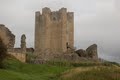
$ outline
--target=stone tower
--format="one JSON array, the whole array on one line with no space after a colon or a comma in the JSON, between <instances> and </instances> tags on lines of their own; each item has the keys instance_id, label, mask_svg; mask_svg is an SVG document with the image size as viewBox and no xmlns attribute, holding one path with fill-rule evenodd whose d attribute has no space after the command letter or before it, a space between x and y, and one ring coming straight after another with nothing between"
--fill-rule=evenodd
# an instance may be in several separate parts
<instances>
[{"instance_id":1,"label":"stone tower","mask_svg":"<svg viewBox=\"0 0 120 80\"><path fill-rule=\"evenodd\" d=\"M66 52L68 47L73 48L74 46L74 13L72 12L67 12L67 9L66 8L62 8L58 11L56 11L52 12L49 8L46 7L42 9L42 13L39 12L39 11L35 13L35 51L37 52L41 52L39 51L48 49L52 51L59 52Z\"/></svg>"},{"instance_id":2,"label":"stone tower","mask_svg":"<svg viewBox=\"0 0 120 80\"><path fill-rule=\"evenodd\" d=\"M26 37L24 33L21 37L21 48L22 52L26 52Z\"/></svg>"}]
</instances>

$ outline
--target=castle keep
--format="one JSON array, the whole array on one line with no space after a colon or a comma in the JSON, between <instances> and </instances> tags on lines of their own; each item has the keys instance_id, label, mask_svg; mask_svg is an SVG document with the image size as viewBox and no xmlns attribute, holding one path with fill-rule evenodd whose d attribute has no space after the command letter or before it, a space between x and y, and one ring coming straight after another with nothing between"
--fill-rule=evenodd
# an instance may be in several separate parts
<instances>
[{"instance_id":1,"label":"castle keep","mask_svg":"<svg viewBox=\"0 0 120 80\"><path fill-rule=\"evenodd\" d=\"M42 9L42 13L39 12L39 11L35 13L35 50L36 52L40 52L41 50L45 50L49 49L50 51L61 52L66 52L68 48L73 48L74 46L74 13L72 12L67 12L67 9L66 8L62 8L58 11L56 11L52 12L49 8L46 7Z\"/></svg>"}]
</instances>

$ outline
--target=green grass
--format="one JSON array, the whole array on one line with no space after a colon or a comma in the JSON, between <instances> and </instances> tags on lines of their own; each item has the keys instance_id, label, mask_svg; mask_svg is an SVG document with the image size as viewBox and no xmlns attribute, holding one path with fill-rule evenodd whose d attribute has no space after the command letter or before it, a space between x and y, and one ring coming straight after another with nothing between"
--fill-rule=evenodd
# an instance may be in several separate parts
<instances>
[{"instance_id":1,"label":"green grass","mask_svg":"<svg viewBox=\"0 0 120 80\"><path fill-rule=\"evenodd\" d=\"M71 67L59 66L55 65L41 64L43 65L32 64L22 63L14 59L7 59L5 62L6 69L0 69L0 80L55 80L58 78L56 77L60 75L60 73L61 73L70 68Z\"/></svg>"},{"instance_id":2,"label":"green grass","mask_svg":"<svg viewBox=\"0 0 120 80\"><path fill-rule=\"evenodd\" d=\"M95 66L89 67L91 66L87 67L78 67L67 71L61 75L61 79L59 80L120 80L120 67L116 65L112 64L114 65L108 66L99 65L101 66Z\"/></svg>"},{"instance_id":3,"label":"green grass","mask_svg":"<svg viewBox=\"0 0 120 80\"><path fill-rule=\"evenodd\" d=\"M56 62L52 61L47 63L48 64L41 64L43 65L38 64L34 64L22 63L17 60L12 58L8 58L4 63L5 63L5 69L0 69L0 80L120 80L120 69L119 64L114 63L110 62L101 63L97 62L84 62L78 63L62 62Z\"/></svg>"}]
</instances>

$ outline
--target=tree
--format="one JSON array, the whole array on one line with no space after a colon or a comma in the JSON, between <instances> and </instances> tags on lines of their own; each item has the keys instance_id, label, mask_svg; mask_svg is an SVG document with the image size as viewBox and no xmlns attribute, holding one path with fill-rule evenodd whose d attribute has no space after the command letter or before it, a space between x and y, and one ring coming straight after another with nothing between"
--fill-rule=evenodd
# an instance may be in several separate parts
<instances>
[{"instance_id":1,"label":"tree","mask_svg":"<svg viewBox=\"0 0 120 80\"><path fill-rule=\"evenodd\" d=\"M0 39L0 68L4 68L3 63L3 62L7 55L7 48L3 42L1 38Z\"/></svg>"}]
</instances>

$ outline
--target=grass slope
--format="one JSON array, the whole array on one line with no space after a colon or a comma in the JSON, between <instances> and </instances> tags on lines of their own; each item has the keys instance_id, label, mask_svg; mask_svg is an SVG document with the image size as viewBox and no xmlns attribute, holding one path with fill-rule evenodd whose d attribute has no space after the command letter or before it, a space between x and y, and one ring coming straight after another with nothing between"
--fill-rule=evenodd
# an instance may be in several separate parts
<instances>
[{"instance_id":1,"label":"grass slope","mask_svg":"<svg viewBox=\"0 0 120 80\"><path fill-rule=\"evenodd\" d=\"M9 58L4 62L6 67L6 69L0 69L0 80L120 80L120 68L118 64L114 63L105 63L91 62L87 62L75 63L63 62L65 63L57 62L51 62L48 64L36 65L38 64L32 64L22 63L13 58Z\"/></svg>"},{"instance_id":2,"label":"grass slope","mask_svg":"<svg viewBox=\"0 0 120 80\"><path fill-rule=\"evenodd\" d=\"M6 69L0 69L0 80L56 80L57 76L61 73L68 69L70 68L68 67L58 66L54 65L52 65L54 66L45 64L41 65L31 64L22 63L14 59L14 60L9 59L5 61Z\"/></svg>"},{"instance_id":3,"label":"grass slope","mask_svg":"<svg viewBox=\"0 0 120 80\"><path fill-rule=\"evenodd\" d=\"M86 67L78 67L67 71L63 73L60 80L120 80L120 67L119 67L115 65L110 66L106 66L100 65L100 66Z\"/></svg>"}]
</instances>

